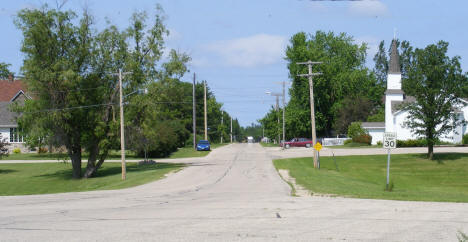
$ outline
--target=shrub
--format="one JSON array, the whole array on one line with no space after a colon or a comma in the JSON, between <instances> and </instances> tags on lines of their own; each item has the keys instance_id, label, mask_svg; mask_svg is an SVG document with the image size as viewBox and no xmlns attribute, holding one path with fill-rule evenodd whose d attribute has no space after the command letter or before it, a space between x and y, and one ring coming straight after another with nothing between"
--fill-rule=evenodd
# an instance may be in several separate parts
<instances>
[{"instance_id":1,"label":"shrub","mask_svg":"<svg viewBox=\"0 0 468 242\"><path fill-rule=\"evenodd\" d=\"M372 141L372 136L371 136L367 134L361 134L361 135L353 137L352 140L353 142L358 143L362 143L370 145Z\"/></svg>"},{"instance_id":2,"label":"shrub","mask_svg":"<svg viewBox=\"0 0 468 242\"><path fill-rule=\"evenodd\" d=\"M462 144L468 144L468 134L465 134L462 139Z\"/></svg>"},{"instance_id":3,"label":"shrub","mask_svg":"<svg viewBox=\"0 0 468 242\"><path fill-rule=\"evenodd\" d=\"M2 137L1 133L0 136L0 158L1 160L3 156L8 156L8 148L6 147L7 145L7 139Z\"/></svg>"},{"instance_id":4,"label":"shrub","mask_svg":"<svg viewBox=\"0 0 468 242\"><path fill-rule=\"evenodd\" d=\"M343 144L345 145L351 143L352 143L352 139L348 139L346 140L345 140Z\"/></svg>"},{"instance_id":5,"label":"shrub","mask_svg":"<svg viewBox=\"0 0 468 242\"><path fill-rule=\"evenodd\" d=\"M40 154L47 153L48 151L49 150L45 147L39 147L38 151L36 151Z\"/></svg>"},{"instance_id":6,"label":"shrub","mask_svg":"<svg viewBox=\"0 0 468 242\"><path fill-rule=\"evenodd\" d=\"M397 140L397 147L426 147L427 145L427 141L424 139L412 139L410 140Z\"/></svg>"},{"instance_id":7,"label":"shrub","mask_svg":"<svg viewBox=\"0 0 468 242\"><path fill-rule=\"evenodd\" d=\"M20 148L14 148L13 151L14 154L20 154L21 152Z\"/></svg>"},{"instance_id":8,"label":"shrub","mask_svg":"<svg viewBox=\"0 0 468 242\"><path fill-rule=\"evenodd\" d=\"M362 122L354 122L350 124L348 128L348 137L353 138L358 136L365 135L367 134L366 130L363 129L361 123Z\"/></svg>"},{"instance_id":9,"label":"shrub","mask_svg":"<svg viewBox=\"0 0 468 242\"><path fill-rule=\"evenodd\" d=\"M383 145L382 141L378 141L377 144L377 145L382 146Z\"/></svg>"}]
</instances>

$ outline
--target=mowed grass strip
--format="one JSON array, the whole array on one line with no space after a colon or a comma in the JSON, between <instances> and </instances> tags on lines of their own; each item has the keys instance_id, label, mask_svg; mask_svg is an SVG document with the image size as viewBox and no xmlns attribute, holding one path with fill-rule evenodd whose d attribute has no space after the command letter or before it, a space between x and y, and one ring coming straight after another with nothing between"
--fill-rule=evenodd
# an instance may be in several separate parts
<instances>
[{"instance_id":1,"label":"mowed grass strip","mask_svg":"<svg viewBox=\"0 0 468 242\"><path fill-rule=\"evenodd\" d=\"M21 153L19 154L10 154L7 156L3 157L3 160L56 160L58 161L69 160L69 156L65 153L44 153L40 154L36 153ZM178 150L172 153L169 157L161 158L148 157L148 159L173 159L180 158L203 157L207 155L211 152L209 151L197 151L192 147L181 147L183 148L178 148ZM137 156L134 151L126 150L126 160L142 160L144 157ZM120 150L111 150L107 158L107 159L116 160L120 159L121 155ZM212 144L210 148L215 149L221 147L229 143L224 143L222 144ZM83 159L87 159L88 156L85 152L83 155Z\"/></svg>"},{"instance_id":2,"label":"mowed grass strip","mask_svg":"<svg viewBox=\"0 0 468 242\"><path fill-rule=\"evenodd\" d=\"M329 194L334 194L347 197L401 200L428 201L468 202L468 154L458 154L436 154L433 161L425 159L425 155L417 154L391 155L390 179L394 186L391 192L385 191L387 155L357 156L335 157L340 171L337 171L332 157L321 157L321 170L313 169L313 158L298 158L274 160L275 168L289 170L291 176L295 178L297 183L314 193Z\"/></svg>"},{"instance_id":3,"label":"mowed grass strip","mask_svg":"<svg viewBox=\"0 0 468 242\"><path fill-rule=\"evenodd\" d=\"M40 163L4 164L0 164L0 195L20 195L37 194L56 193L85 191L119 189L131 187L143 184L160 179L166 174L172 171L177 171L183 168L184 164L158 163L154 165L139 165L135 163L127 163L127 177L125 181L121 180L121 163L104 163L98 172L96 177L85 179L71 179L72 168L70 163L56 163Z\"/></svg>"}]
</instances>

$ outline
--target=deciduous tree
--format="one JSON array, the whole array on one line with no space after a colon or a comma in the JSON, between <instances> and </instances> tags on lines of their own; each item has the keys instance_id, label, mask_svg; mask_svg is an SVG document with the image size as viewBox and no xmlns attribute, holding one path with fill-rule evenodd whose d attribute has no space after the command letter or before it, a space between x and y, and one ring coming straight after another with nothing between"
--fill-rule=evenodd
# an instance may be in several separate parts
<instances>
[{"instance_id":1,"label":"deciduous tree","mask_svg":"<svg viewBox=\"0 0 468 242\"><path fill-rule=\"evenodd\" d=\"M458 117L457 110L465 105L460 99L463 94L462 88L466 86L468 80L466 74L463 74L460 64L460 57L456 56L451 58L447 56L449 43L440 40L437 44L432 44L423 49L416 48L415 50L408 53L408 68L407 77L403 81L403 89L407 95L415 97L416 102L409 103L402 108L409 112L409 118L404 124L411 129L414 134L424 137L427 141L428 147L428 158L433 160L433 147L437 139L453 130L461 121Z\"/></svg>"}]
</instances>

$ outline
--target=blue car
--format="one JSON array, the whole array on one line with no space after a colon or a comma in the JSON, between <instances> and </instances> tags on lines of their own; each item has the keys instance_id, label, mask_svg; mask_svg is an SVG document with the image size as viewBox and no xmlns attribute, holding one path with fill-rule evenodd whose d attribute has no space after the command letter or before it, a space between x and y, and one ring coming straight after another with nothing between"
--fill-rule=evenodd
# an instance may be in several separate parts
<instances>
[{"instance_id":1,"label":"blue car","mask_svg":"<svg viewBox=\"0 0 468 242\"><path fill-rule=\"evenodd\" d=\"M210 144L208 140L200 140L197 145L196 149L198 150L196 151L210 151Z\"/></svg>"}]
</instances>

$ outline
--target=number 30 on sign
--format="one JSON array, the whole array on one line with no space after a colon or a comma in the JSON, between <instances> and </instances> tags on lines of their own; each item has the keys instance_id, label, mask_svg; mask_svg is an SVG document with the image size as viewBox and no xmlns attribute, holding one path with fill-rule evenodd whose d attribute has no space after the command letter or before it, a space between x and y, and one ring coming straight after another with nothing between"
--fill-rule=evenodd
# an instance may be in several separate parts
<instances>
[{"instance_id":1,"label":"number 30 on sign","mask_svg":"<svg viewBox=\"0 0 468 242\"><path fill-rule=\"evenodd\" d=\"M397 137L395 132L385 132L383 138L383 148L388 149L395 149L396 147L396 145Z\"/></svg>"}]
</instances>

